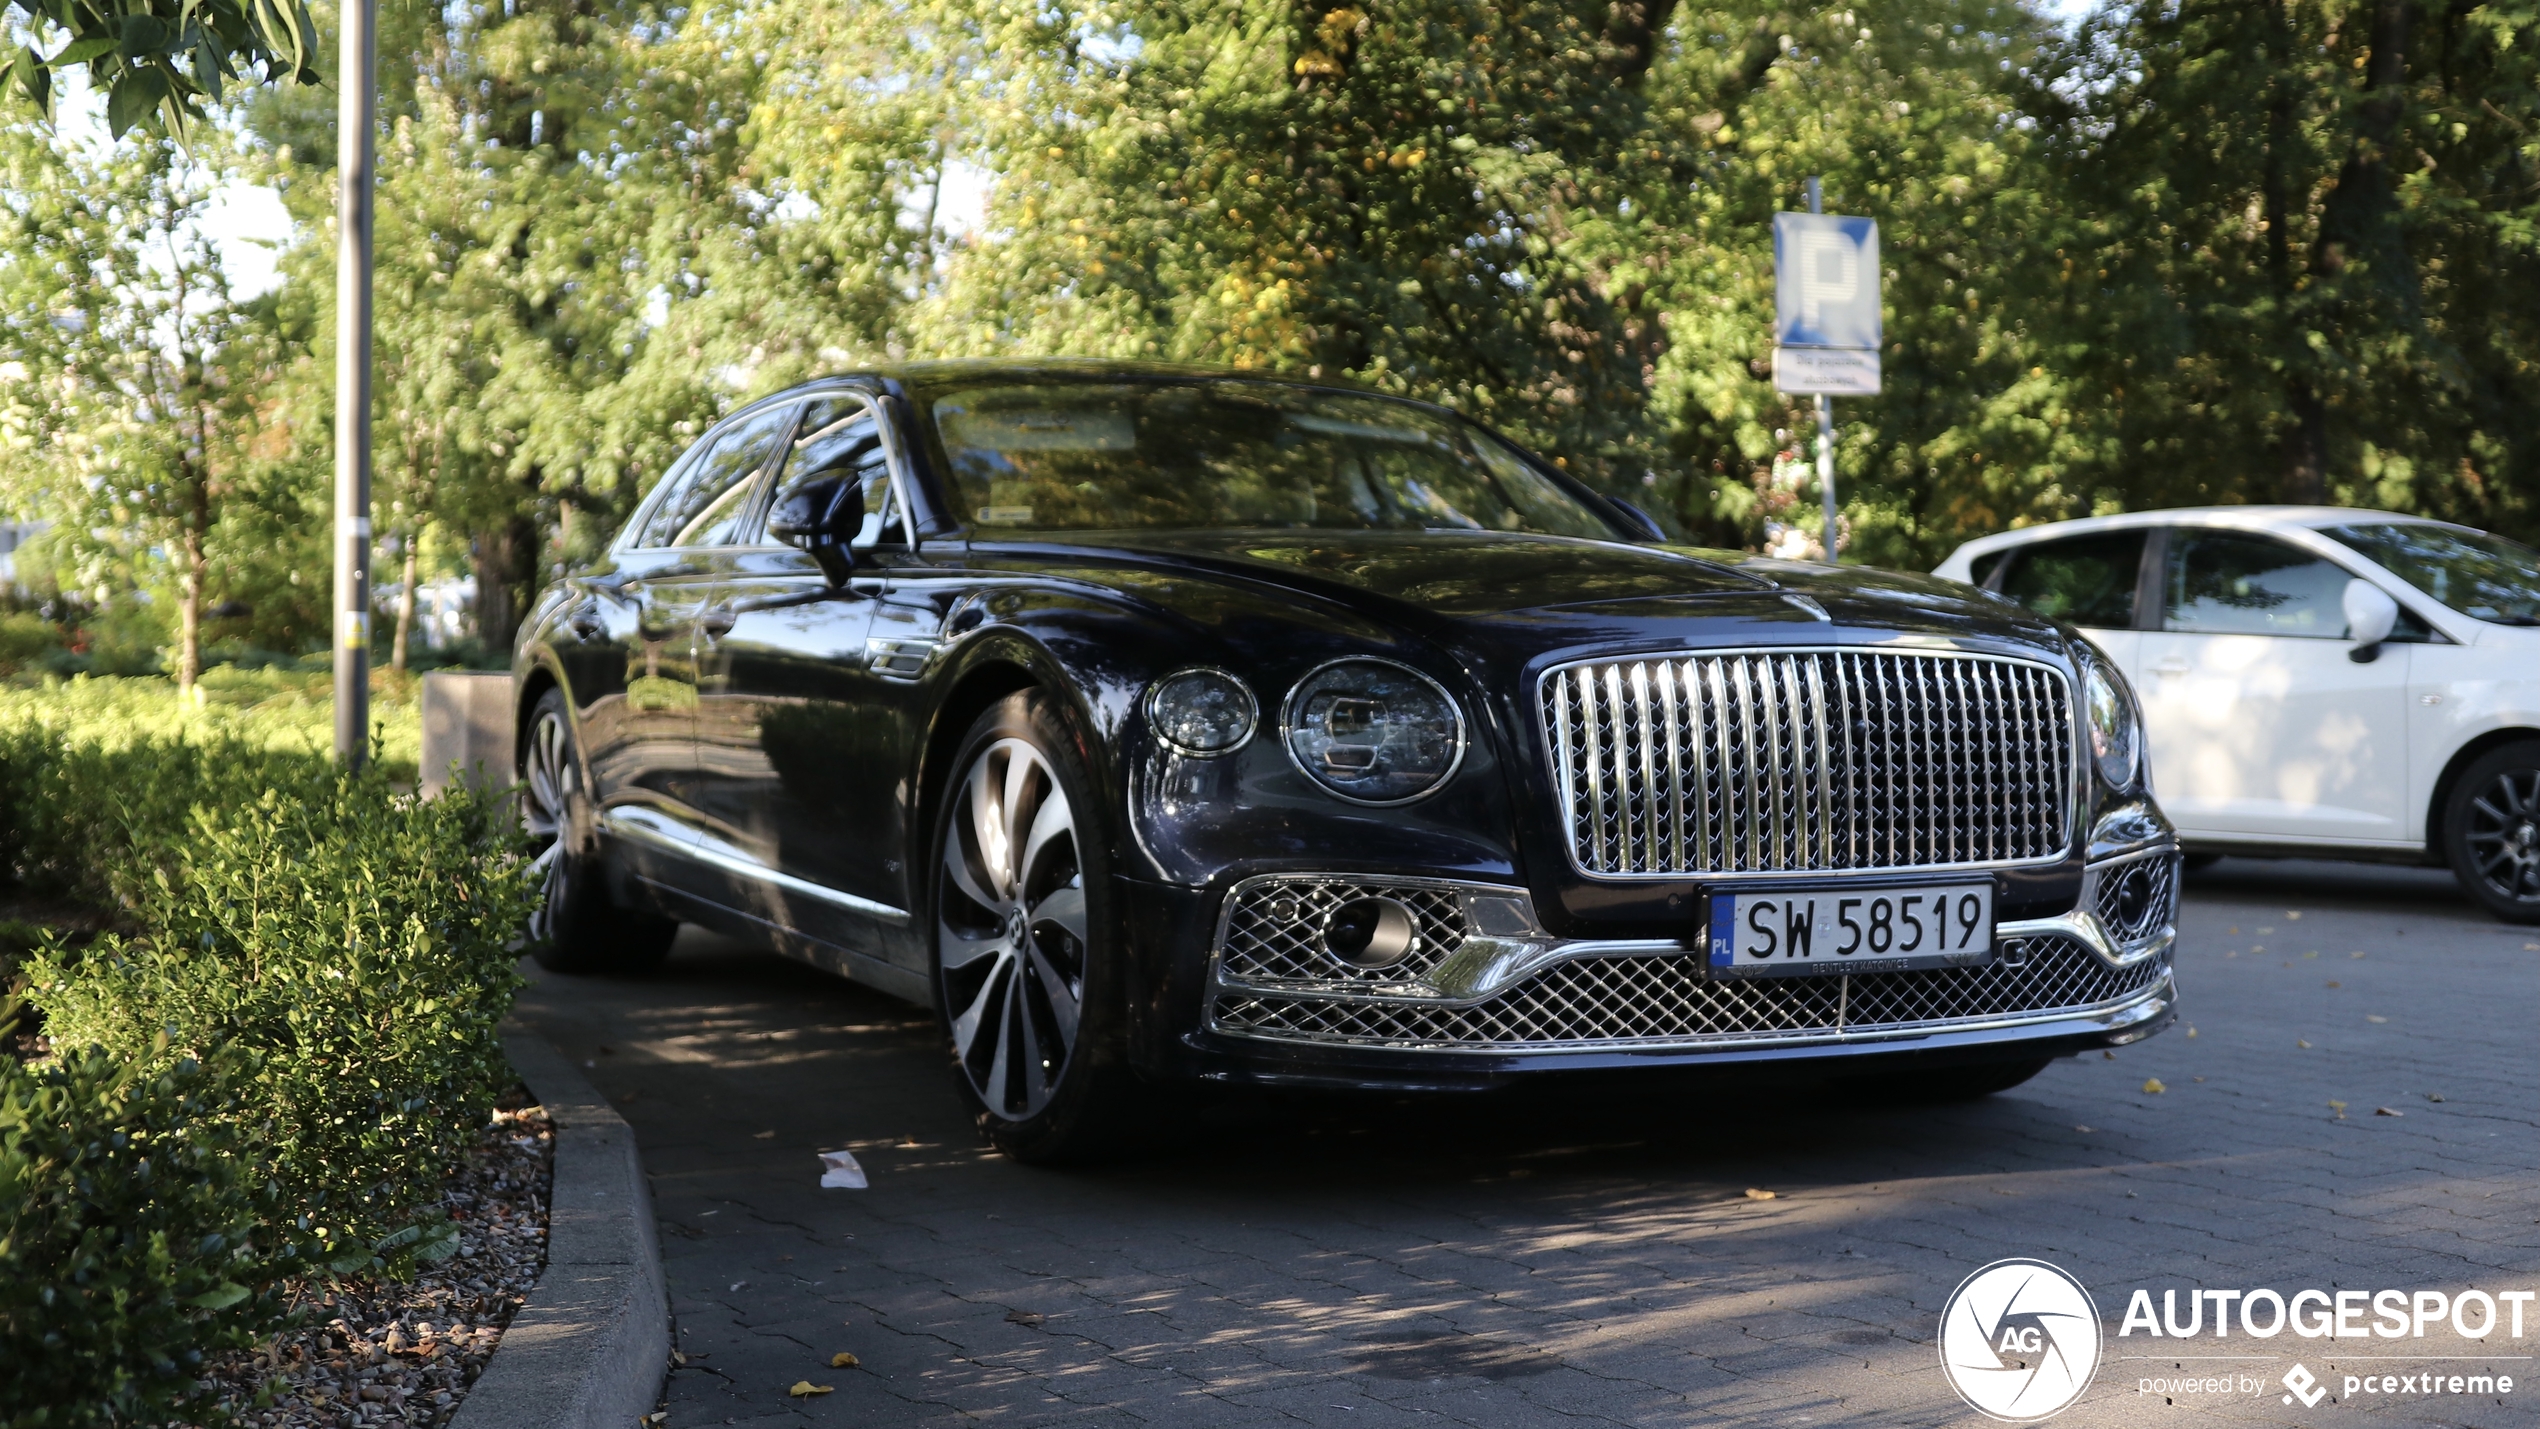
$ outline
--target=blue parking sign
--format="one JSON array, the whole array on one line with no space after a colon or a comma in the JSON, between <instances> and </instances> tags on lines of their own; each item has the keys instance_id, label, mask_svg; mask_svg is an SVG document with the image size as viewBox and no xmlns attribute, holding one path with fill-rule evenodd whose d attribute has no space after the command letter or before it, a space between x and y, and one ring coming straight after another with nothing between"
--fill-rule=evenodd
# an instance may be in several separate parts
<instances>
[{"instance_id":1,"label":"blue parking sign","mask_svg":"<svg viewBox=\"0 0 2540 1429\"><path fill-rule=\"evenodd\" d=\"M1858 217L1782 212L1775 215L1774 235L1777 288L1777 343L1784 347L1876 350L1883 341L1876 220Z\"/></svg>"}]
</instances>

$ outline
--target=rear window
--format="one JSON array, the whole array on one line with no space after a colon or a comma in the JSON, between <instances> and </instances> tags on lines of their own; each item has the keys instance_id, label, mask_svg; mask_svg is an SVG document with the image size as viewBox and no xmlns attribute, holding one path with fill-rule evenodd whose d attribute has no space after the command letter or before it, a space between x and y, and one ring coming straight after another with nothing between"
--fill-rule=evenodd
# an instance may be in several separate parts
<instances>
[{"instance_id":1,"label":"rear window","mask_svg":"<svg viewBox=\"0 0 2540 1429\"><path fill-rule=\"evenodd\" d=\"M2089 628L2130 630L2135 624L2136 595L2146 534L2139 530L2063 538L2022 550L2002 577L2000 594L2046 617Z\"/></svg>"}]
</instances>

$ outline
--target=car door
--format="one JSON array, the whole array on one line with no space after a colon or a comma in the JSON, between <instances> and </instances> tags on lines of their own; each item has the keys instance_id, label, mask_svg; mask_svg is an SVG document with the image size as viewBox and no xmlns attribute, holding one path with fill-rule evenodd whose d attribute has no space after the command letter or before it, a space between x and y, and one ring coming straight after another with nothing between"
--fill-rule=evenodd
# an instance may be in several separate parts
<instances>
[{"instance_id":1,"label":"car door","mask_svg":"<svg viewBox=\"0 0 2540 1429\"><path fill-rule=\"evenodd\" d=\"M881 812L900 754L862 714L869 631L886 579L872 552L860 553L858 570L835 584L809 553L761 540L738 552L701 627L697 779L709 850L731 878L733 905L765 923L884 960L888 929L904 926L906 902ZM858 482L868 513L892 510L891 469L880 415L862 393L814 397L784 454L761 514L798 485L835 476Z\"/></svg>"},{"instance_id":2,"label":"car door","mask_svg":"<svg viewBox=\"0 0 2540 1429\"><path fill-rule=\"evenodd\" d=\"M677 852L692 842L699 821L694 788L698 622L723 572L727 546L750 514L759 476L793 412L789 404L749 411L709 436L673 474L673 484L648 507L617 563L627 577L594 599L585 624L605 632L624 660L612 707L599 719L586 722L585 741L604 824L618 838L660 852ZM693 890L695 882L684 864L663 864L647 857L638 868Z\"/></svg>"},{"instance_id":3,"label":"car door","mask_svg":"<svg viewBox=\"0 0 2540 1429\"><path fill-rule=\"evenodd\" d=\"M2041 615L2071 623L2105 653L2116 667L2131 676L2139 651L2137 610L2148 532L2139 528L2062 537L2015 549L1988 584L2000 594Z\"/></svg>"},{"instance_id":4,"label":"car door","mask_svg":"<svg viewBox=\"0 0 2540 1429\"><path fill-rule=\"evenodd\" d=\"M2412 646L2388 643L2370 664L2351 660L2342 600L2351 573L2326 559L2267 534L2181 527L2167 533L2160 628L2142 635L2136 684L2144 705L2154 784L2161 806L2185 834L2227 841L2372 845L2404 844L2409 835L2405 702Z\"/></svg>"}]
</instances>

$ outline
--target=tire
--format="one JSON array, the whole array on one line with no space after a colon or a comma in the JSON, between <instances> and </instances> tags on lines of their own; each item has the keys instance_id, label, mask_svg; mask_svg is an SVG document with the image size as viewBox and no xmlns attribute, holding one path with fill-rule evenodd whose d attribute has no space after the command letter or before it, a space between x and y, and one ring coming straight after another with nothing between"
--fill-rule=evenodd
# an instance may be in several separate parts
<instances>
[{"instance_id":1,"label":"tire","mask_svg":"<svg viewBox=\"0 0 2540 1429\"><path fill-rule=\"evenodd\" d=\"M2447 798L2442 819L2443 848L2447 861L2470 896L2508 923L2540 924L2540 741L2524 740L2491 750L2464 769Z\"/></svg>"},{"instance_id":2,"label":"tire","mask_svg":"<svg viewBox=\"0 0 2540 1429\"><path fill-rule=\"evenodd\" d=\"M593 813L563 692L552 689L544 693L532 711L520 769L524 825L537 845L544 900L530 922L529 949L541 968L565 974L636 974L650 971L666 957L679 926L677 921L615 905L599 855Z\"/></svg>"},{"instance_id":3,"label":"tire","mask_svg":"<svg viewBox=\"0 0 2540 1429\"><path fill-rule=\"evenodd\" d=\"M933 931L930 969L957 1085L985 1139L1017 1162L1053 1164L1090 1160L1118 1148L1143 1097L1120 1055L1125 1018L1124 961L1111 898L1109 840L1101 803L1051 699L1037 691L1023 691L984 712L962 741L935 809L929 914Z\"/></svg>"},{"instance_id":4,"label":"tire","mask_svg":"<svg viewBox=\"0 0 2540 1429\"><path fill-rule=\"evenodd\" d=\"M1892 1105L1932 1105L1975 1100L2014 1088L2034 1078L2050 1064L2052 1059L2029 1059L1899 1072L1888 1076L1859 1079L1848 1084L1852 1089L1874 1101Z\"/></svg>"}]
</instances>

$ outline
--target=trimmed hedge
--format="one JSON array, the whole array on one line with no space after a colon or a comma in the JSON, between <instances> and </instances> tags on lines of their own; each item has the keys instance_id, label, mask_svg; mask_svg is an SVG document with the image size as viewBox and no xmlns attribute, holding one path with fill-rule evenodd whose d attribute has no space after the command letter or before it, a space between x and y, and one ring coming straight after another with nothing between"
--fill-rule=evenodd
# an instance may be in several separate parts
<instances>
[{"instance_id":1,"label":"trimmed hedge","mask_svg":"<svg viewBox=\"0 0 2540 1429\"><path fill-rule=\"evenodd\" d=\"M456 1248L455 1229L420 1212L510 1079L495 1031L518 984L513 953L536 894L510 801L459 790L427 802L401 791L379 766L348 776L303 739L304 710L278 730L120 689L101 699L35 703L0 693L0 848L22 893L110 910L110 930L84 942L48 931L24 957L24 990L59 1056L32 1069L0 1056L0 1173L29 1188L0 1193L0 1429L129 1423L186 1404L203 1353L272 1326L289 1275L399 1272ZM29 1355L45 1359L43 1376L17 1374Z\"/></svg>"},{"instance_id":2,"label":"trimmed hedge","mask_svg":"<svg viewBox=\"0 0 2540 1429\"><path fill-rule=\"evenodd\" d=\"M260 1175L231 1068L181 1059L155 1072L90 1048L33 1069L0 1057L0 1270L0 1422L21 1429L164 1421L180 1409L209 1351L242 1346L280 1313L277 1285L292 1260L290 1252L259 1244L258 1229L280 1211L278 1187Z\"/></svg>"}]
</instances>

